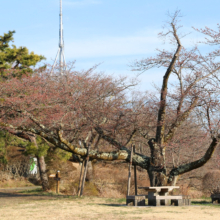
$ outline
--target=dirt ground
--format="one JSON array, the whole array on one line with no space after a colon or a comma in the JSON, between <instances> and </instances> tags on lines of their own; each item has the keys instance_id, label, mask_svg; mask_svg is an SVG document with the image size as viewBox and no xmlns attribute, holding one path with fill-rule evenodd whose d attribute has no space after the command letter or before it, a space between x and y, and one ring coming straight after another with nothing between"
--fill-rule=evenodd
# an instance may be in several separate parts
<instances>
[{"instance_id":1,"label":"dirt ground","mask_svg":"<svg viewBox=\"0 0 220 220\"><path fill-rule=\"evenodd\" d=\"M216 220L220 218L220 205L214 206L195 205L187 207L176 207L172 206L166 207L137 207L125 206L125 200L121 199L113 199L90 197L84 197L80 198L69 196L43 195L24 193L18 193L17 191L22 189L10 190L4 190L0 189L0 219L4 220L49 219L65 220L80 219L117 219L115 220L124 219L137 219L160 220L164 219L187 220L193 219L194 220L204 220L202 219L211 220Z\"/></svg>"}]
</instances>

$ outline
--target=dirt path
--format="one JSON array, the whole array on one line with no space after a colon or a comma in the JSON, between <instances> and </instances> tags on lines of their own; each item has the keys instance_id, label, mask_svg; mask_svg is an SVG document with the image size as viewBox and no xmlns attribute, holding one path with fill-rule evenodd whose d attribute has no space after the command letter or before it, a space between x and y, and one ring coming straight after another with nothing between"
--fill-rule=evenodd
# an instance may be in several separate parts
<instances>
[{"instance_id":1,"label":"dirt path","mask_svg":"<svg viewBox=\"0 0 220 220\"><path fill-rule=\"evenodd\" d=\"M14 190L0 190L0 219L4 220L49 219L65 220L90 219L117 219L115 220L124 219L137 219L160 220L165 219L169 220L173 219L178 220L220 220L220 206L212 207L208 206L172 207L128 207L124 205L124 201L117 199L95 198L96 197L86 198L78 198L70 196L67 197L63 196L52 196L24 194L20 194Z\"/></svg>"}]
</instances>

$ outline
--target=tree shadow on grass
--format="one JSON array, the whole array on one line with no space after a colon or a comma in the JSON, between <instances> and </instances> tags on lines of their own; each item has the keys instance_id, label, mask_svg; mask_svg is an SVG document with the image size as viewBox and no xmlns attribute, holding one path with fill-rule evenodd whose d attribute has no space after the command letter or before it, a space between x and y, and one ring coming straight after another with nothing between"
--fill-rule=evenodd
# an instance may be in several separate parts
<instances>
[{"instance_id":1,"label":"tree shadow on grass","mask_svg":"<svg viewBox=\"0 0 220 220\"><path fill-rule=\"evenodd\" d=\"M204 201L192 201L191 203L195 205L197 204L200 205L205 204L209 204L209 205L213 203L207 201L203 200Z\"/></svg>"},{"instance_id":2,"label":"tree shadow on grass","mask_svg":"<svg viewBox=\"0 0 220 220\"><path fill-rule=\"evenodd\" d=\"M15 192L0 192L0 198L26 198L24 197L29 198L27 197L34 199L52 199L69 198L74 198L74 196L63 195L59 195L52 193L43 193L39 192L41 193L36 192L32 193L24 192L25 193Z\"/></svg>"},{"instance_id":3,"label":"tree shadow on grass","mask_svg":"<svg viewBox=\"0 0 220 220\"><path fill-rule=\"evenodd\" d=\"M128 205L124 204L99 204L98 205L102 206L106 206L119 207L123 207L121 206L125 207Z\"/></svg>"},{"instance_id":4,"label":"tree shadow on grass","mask_svg":"<svg viewBox=\"0 0 220 220\"><path fill-rule=\"evenodd\" d=\"M210 201L203 200L201 201L192 201L191 204L194 205L201 205L214 206L219 206L220 208L220 204L214 204Z\"/></svg>"}]
</instances>

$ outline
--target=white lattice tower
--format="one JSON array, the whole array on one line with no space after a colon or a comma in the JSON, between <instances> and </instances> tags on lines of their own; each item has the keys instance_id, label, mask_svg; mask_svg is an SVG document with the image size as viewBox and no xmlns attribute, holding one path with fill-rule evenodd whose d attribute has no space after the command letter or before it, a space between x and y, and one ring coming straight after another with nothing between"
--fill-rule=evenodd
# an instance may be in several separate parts
<instances>
[{"instance_id":1,"label":"white lattice tower","mask_svg":"<svg viewBox=\"0 0 220 220\"><path fill-rule=\"evenodd\" d=\"M51 73L52 74L54 70L54 68L57 62L58 54L59 56L59 71L60 75L63 75L66 69L66 65L64 51L64 44L63 33L63 29L62 12L62 0L60 0L60 12L59 16L60 20L59 27L59 48L53 65Z\"/></svg>"}]
</instances>

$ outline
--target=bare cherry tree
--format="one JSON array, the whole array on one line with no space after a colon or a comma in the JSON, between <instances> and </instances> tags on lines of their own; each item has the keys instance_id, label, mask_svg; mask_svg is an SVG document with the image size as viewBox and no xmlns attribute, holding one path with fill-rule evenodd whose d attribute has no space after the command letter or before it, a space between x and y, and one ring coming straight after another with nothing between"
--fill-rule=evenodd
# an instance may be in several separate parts
<instances>
[{"instance_id":1,"label":"bare cherry tree","mask_svg":"<svg viewBox=\"0 0 220 220\"><path fill-rule=\"evenodd\" d=\"M55 146L72 153L80 159L87 156L87 149L84 144L89 140L92 144L92 149L89 153L90 159L103 160L122 160L129 163L131 153L128 147L132 141L140 141L149 151L149 156L138 153L133 155L132 163L148 171L151 186L159 186L168 184L175 185L177 180L180 175L201 167L210 159L219 143L219 79L220 64L218 60L218 49L204 55L197 46L189 49L183 47L179 32L178 19L179 11L170 18L166 32L159 33L163 37L169 37L172 45L171 51L159 50L156 56L137 61L133 65L133 70L146 71L158 66L165 71L162 82L162 86L159 90L159 99L157 94L150 92L142 94L138 92L133 93L128 89L136 84L133 82L127 82L125 78L115 78L94 72L93 68L86 71L69 71L63 76L50 76L47 72L20 79L11 79L6 82L0 82L0 94L1 98L0 107L0 124L2 128L31 133L40 136ZM175 148L177 144L180 148L179 154L174 155L173 166L170 166L166 156L167 149ZM195 150L194 155L186 160L181 155L186 152L188 144L193 149L197 149L202 146L202 155ZM110 152L104 151L105 143L111 144L116 149ZM216 37L208 32L204 32L214 41ZM172 80L171 75L175 76L177 80Z\"/></svg>"}]
</instances>

